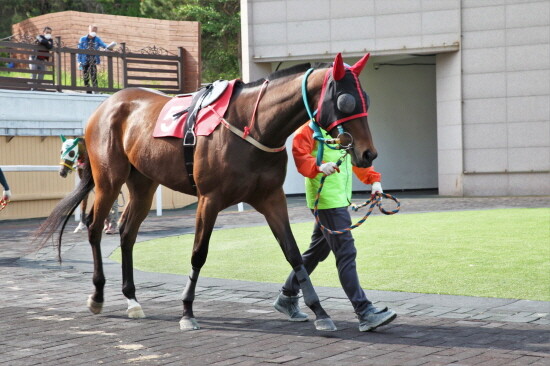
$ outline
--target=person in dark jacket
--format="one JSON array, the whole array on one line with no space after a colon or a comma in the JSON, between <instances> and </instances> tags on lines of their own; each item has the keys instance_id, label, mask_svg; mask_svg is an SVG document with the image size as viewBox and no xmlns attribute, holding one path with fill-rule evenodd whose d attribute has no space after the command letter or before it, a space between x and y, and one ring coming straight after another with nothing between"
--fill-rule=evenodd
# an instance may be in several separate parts
<instances>
[{"instance_id":1,"label":"person in dark jacket","mask_svg":"<svg viewBox=\"0 0 550 366\"><path fill-rule=\"evenodd\" d=\"M36 56L31 56L30 60L35 62L30 65L30 69L36 71L42 71L46 70L45 62L49 61L50 57L50 51L53 47L52 30L49 26L46 26L41 34L36 37L36 44L41 45L42 49L38 51ZM34 80L44 80L44 73L33 73L30 77Z\"/></svg>"}]
</instances>

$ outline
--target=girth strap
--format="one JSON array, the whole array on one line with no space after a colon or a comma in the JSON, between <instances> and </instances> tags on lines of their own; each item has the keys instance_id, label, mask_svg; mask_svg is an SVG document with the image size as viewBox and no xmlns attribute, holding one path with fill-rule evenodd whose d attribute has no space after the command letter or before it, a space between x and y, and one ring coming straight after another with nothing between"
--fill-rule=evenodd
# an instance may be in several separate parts
<instances>
[{"instance_id":1,"label":"girth strap","mask_svg":"<svg viewBox=\"0 0 550 366\"><path fill-rule=\"evenodd\" d=\"M193 190L195 193L197 190L193 174L194 158L194 151L196 144L196 138L195 131L196 119L202 103L205 98L212 90L212 84L209 85L197 92L190 105L186 111L188 112L184 127L183 147L185 167Z\"/></svg>"}]
</instances>

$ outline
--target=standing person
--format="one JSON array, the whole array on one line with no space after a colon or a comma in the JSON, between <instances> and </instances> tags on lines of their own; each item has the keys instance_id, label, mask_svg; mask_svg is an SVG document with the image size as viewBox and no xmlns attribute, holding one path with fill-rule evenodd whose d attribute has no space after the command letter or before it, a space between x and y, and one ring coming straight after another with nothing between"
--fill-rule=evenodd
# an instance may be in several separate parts
<instances>
[{"instance_id":1,"label":"standing person","mask_svg":"<svg viewBox=\"0 0 550 366\"><path fill-rule=\"evenodd\" d=\"M79 66L83 73L83 78L85 86L90 86L90 78L93 87L98 87L97 76L97 67L100 63L100 59L99 55L78 54L78 58ZM90 25L88 34L80 38L78 45L78 49L97 50L100 48L108 49L112 48L112 44L108 46L101 39L97 34L98 28L96 25ZM91 91L87 91L88 95L92 93Z\"/></svg>"},{"instance_id":2,"label":"standing person","mask_svg":"<svg viewBox=\"0 0 550 366\"><path fill-rule=\"evenodd\" d=\"M372 194L382 193L381 174L374 171L373 167L367 168L352 167L349 156L346 157L342 165L338 167L335 162L341 157L341 151L325 148L323 154L323 162L319 168L316 163L316 156L319 142L313 139L313 129L307 123L296 131L292 151L298 171L305 176L307 206L313 211L316 194L323 175L330 176L325 180L318 206L318 216L323 226L336 230L351 226L351 218L347 208L351 200L352 170L363 183L372 185ZM373 330L378 327L389 323L396 318L396 313L386 308L378 309L369 301L360 285L356 267L356 250L350 230L340 236L323 232L318 223L315 223L310 245L302 255L303 263L309 275L320 262L327 258L330 252L334 253L340 282L354 309L359 321L359 330L363 332ZM290 321L307 321L308 315L300 311L298 304L300 285L293 270L286 281L273 305L276 310L288 316ZM323 138L330 137L323 131Z\"/></svg>"},{"instance_id":3,"label":"standing person","mask_svg":"<svg viewBox=\"0 0 550 366\"><path fill-rule=\"evenodd\" d=\"M11 198L11 193L10 188L8 184L4 174L1 168L0 169L0 185L2 185L3 189L3 191L1 199L4 201L9 202Z\"/></svg>"},{"instance_id":4,"label":"standing person","mask_svg":"<svg viewBox=\"0 0 550 366\"><path fill-rule=\"evenodd\" d=\"M53 47L52 28L47 26L43 29L43 33L36 37L36 43L44 47L46 49L39 50L36 56L30 56L30 60L35 62L29 65L31 70L40 71L44 71L46 68L45 62L49 61L50 55L49 49L50 51ZM34 80L44 80L44 73L33 73L30 77Z\"/></svg>"}]
</instances>

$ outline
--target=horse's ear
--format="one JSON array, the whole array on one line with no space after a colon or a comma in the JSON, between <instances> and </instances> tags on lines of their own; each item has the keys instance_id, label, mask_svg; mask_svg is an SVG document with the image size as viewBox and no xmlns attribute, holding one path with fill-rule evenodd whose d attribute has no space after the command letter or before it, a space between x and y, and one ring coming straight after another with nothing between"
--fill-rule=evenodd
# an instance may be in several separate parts
<instances>
[{"instance_id":1,"label":"horse's ear","mask_svg":"<svg viewBox=\"0 0 550 366\"><path fill-rule=\"evenodd\" d=\"M60 135L60 137L63 143L64 141L65 143L66 139L64 135Z\"/></svg>"},{"instance_id":2,"label":"horse's ear","mask_svg":"<svg viewBox=\"0 0 550 366\"><path fill-rule=\"evenodd\" d=\"M370 56L370 53L368 53L360 59L357 63L350 68L353 73L358 76L359 75L366 64Z\"/></svg>"},{"instance_id":3,"label":"horse's ear","mask_svg":"<svg viewBox=\"0 0 550 366\"><path fill-rule=\"evenodd\" d=\"M345 74L345 67L342 58L341 53L338 53L335 58L333 65L333 77L335 81L339 80L343 78Z\"/></svg>"},{"instance_id":4,"label":"horse's ear","mask_svg":"<svg viewBox=\"0 0 550 366\"><path fill-rule=\"evenodd\" d=\"M81 138L79 137L77 137L74 141L75 144L80 142Z\"/></svg>"}]
</instances>

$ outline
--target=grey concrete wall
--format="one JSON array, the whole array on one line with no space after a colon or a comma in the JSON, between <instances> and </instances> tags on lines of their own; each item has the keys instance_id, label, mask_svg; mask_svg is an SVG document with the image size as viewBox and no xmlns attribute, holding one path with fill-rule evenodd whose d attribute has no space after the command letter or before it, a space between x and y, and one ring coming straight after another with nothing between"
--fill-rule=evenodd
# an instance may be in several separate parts
<instances>
[{"instance_id":1,"label":"grey concrete wall","mask_svg":"<svg viewBox=\"0 0 550 366\"><path fill-rule=\"evenodd\" d=\"M267 0L241 0L241 9L245 9L249 36L243 40L243 45L250 44L250 59L256 62L275 60L288 60L306 57L310 59L323 58L341 51L349 55L359 56L367 50L375 55L422 52L429 48L443 50L450 47L456 49L460 41L460 0Z\"/></svg>"},{"instance_id":2,"label":"grey concrete wall","mask_svg":"<svg viewBox=\"0 0 550 366\"><path fill-rule=\"evenodd\" d=\"M83 134L83 129L90 115L108 95L85 95L78 93L73 94L30 91L0 90L0 136L57 136L62 134L70 136L78 136Z\"/></svg>"},{"instance_id":3,"label":"grey concrete wall","mask_svg":"<svg viewBox=\"0 0 550 366\"><path fill-rule=\"evenodd\" d=\"M462 60L464 191L464 195L509 195L550 194L550 0L467 1L462 0L462 30L463 34Z\"/></svg>"}]
</instances>

